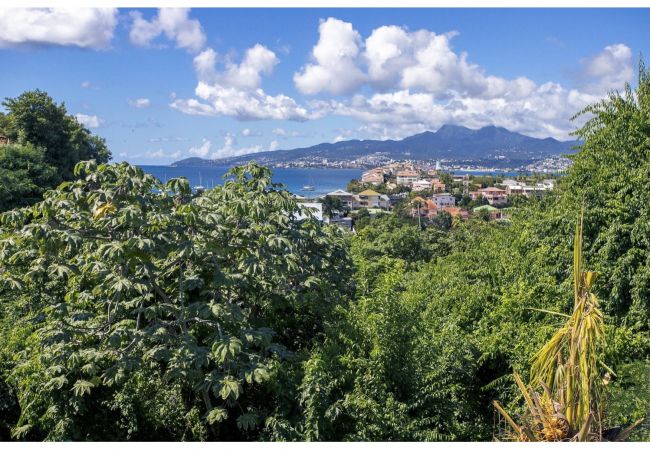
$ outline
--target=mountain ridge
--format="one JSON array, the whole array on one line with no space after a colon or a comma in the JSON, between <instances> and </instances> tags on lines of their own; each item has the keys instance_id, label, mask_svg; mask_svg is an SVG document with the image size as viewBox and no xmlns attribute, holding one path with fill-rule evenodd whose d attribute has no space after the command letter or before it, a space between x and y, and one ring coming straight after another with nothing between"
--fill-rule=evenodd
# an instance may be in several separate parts
<instances>
[{"instance_id":1,"label":"mountain ridge","mask_svg":"<svg viewBox=\"0 0 650 450\"><path fill-rule=\"evenodd\" d=\"M242 163L252 160L265 164L274 164L305 159L324 159L338 161L351 161L357 158L379 154L395 160L403 159L422 160L442 159L460 161L498 161L533 161L572 152L571 148L576 145L578 141L560 141L552 137L536 138L508 130L502 127L488 126L477 129L473 129L457 125L444 125L436 131L426 131L398 140L349 140L332 143L322 143L307 147L260 152L211 160L193 157L180 160L172 164L178 166L203 165L225 165Z\"/></svg>"}]
</instances>

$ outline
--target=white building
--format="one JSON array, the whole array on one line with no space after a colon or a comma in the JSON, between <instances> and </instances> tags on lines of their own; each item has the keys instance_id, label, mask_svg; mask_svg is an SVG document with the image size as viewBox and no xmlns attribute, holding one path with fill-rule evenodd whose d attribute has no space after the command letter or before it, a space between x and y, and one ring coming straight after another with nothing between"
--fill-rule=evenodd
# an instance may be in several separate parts
<instances>
[{"instance_id":1,"label":"white building","mask_svg":"<svg viewBox=\"0 0 650 450\"><path fill-rule=\"evenodd\" d=\"M323 220L323 216L322 203L316 202L302 202L298 205L308 208L309 212L318 220L322 222ZM300 220L307 219L307 214L305 213L299 213L296 217L296 219Z\"/></svg>"},{"instance_id":2,"label":"white building","mask_svg":"<svg viewBox=\"0 0 650 450\"><path fill-rule=\"evenodd\" d=\"M448 193L440 193L432 195L432 200L437 208L440 209L446 207L451 207L455 206L455 198L452 194Z\"/></svg>"},{"instance_id":3,"label":"white building","mask_svg":"<svg viewBox=\"0 0 650 450\"><path fill-rule=\"evenodd\" d=\"M412 190L417 192L432 189L432 185L433 185L432 181L426 180L419 180L412 183Z\"/></svg>"},{"instance_id":4,"label":"white building","mask_svg":"<svg viewBox=\"0 0 650 450\"><path fill-rule=\"evenodd\" d=\"M406 170L402 170L397 172L396 177L396 181L398 185L405 185L409 186L413 183L419 180L419 173L416 171Z\"/></svg>"},{"instance_id":5,"label":"white building","mask_svg":"<svg viewBox=\"0 0 650 450\"><path fill-rule=\"evenodd\" d=\"M338 190L328 193L327 196L332 197L336 197L340 199L342 206L346 207L349 209L354 209L357 199L355 195L339 188Z\"/></svg>"}]
</instances>

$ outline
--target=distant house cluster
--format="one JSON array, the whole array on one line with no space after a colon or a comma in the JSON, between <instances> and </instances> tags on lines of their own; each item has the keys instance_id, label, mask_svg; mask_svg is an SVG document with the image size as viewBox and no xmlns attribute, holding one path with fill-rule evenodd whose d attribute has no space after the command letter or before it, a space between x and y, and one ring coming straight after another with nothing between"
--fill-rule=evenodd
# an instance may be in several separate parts
<instances>
[{"instance_id":1,"label":"distant house cluster","mask_svg":"<svg viewBox=\"0 0 650 450\"><path fill-rule=\"evenodd\" d=\"M419 196L414 198L411 202L412 207L411 214L414 217L419 217L428 219L432 219L442 212L445 212L449 214L453 217L458 217L462 219L467 219L469 216L469 212L458 207L456 207L455 197L448 193L438 193L433 195L429 200Z\"/></svg>"},{"instance_id":2,"label":"distant house cluster","mask_svg":"<svg viewBox=\"0 0 650 450\"><path fill-rule=\"evenodd\" d=\"M446 187L444 183L438 178L438 172L435 170L424 170L416 166L402 163L392 163L380 167L374 168L363 173L360 182L377 185L385 183L389 189L394 189L399 186L405 186L416 192L431 190L435 192L444 192Z\"/></svg>"},{"instance_id":3,"label":"distant house cluster","mask_svg":"<svg viewBox=\"0 0 650 450\"><path fill-rule=\"evenodd\" d=\"M411 216L430 219L445 211L454 217L467 218L473 214L486 214L489 219L494 220L504 218L504 210L499 208L507 205L510 196L522 195L526 197L534 196L539 197L555 187L555 180L548 179L534 185L530 185L510 179L506 179L497 186L493 186L466 192L470 199L475 201L483 199L487 204L474 208L470 211L456 207L456 198L449 193L435 192L430 198L416 197L412 200ZM463 182L465 186L469 188L469 177L465 176L454 177L455 181Z\"/></svg>"},{"instance_id":4,"label":"distant house cluster","mask_svg":"<svg viewBox=\"0 0 650 450\"><path fill-rule=\"evenodd\" d=\"M390 205L390 198L386 195L378 193L370 189L365 190L357 194L353 194L340 189L329 193L326 196L339 198L343 207L349 210L356 210L364 208L370 209L372 208L389 209Z\"/></svg>"}]
</instances>

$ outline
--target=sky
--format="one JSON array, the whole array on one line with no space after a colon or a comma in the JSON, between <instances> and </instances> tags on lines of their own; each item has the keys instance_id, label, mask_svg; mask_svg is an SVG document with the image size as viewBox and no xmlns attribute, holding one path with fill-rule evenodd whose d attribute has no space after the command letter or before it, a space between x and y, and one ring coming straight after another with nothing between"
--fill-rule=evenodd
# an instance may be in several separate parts
<instances>
[{"instance_id":1,"label":"sky","mask_svg":"<svg viewBox=\"0 0 650 450\"><path fill-rule=\"evenodd\" d=\"M262 151L294 148L347 139L398 139L453 123L476 129L490 124L532 136L565 139L581 122L569 120L575 113L628 82L635 85L640 54L650 56L650 9L232 9L0 9L0 98L15 97L32 88L44 90L94 133L105 137L115 160L141 164L167 164L186 157L219 158Z\"/></svg>"}]
</instances>

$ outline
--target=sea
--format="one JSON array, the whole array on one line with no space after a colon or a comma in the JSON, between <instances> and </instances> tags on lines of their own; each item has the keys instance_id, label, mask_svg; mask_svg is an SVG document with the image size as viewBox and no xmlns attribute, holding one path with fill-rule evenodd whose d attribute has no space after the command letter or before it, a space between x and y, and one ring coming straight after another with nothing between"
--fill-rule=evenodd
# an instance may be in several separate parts
<instances>
[{"instance_id":1,"label":"sea","mask_svg":"<svg viewBox=\"0 0 650 450\"><path fill-rule=\"evenodd\" d=\"M339 189L346 189L347 184L353 179L360 179L363 172L362 169L307 168L274 168L272 178L274 182L284 184L287 189L294 194L306 197L318 197ZM146 172L156 176L160 181L165 182L172 178L183 177L188 179L192 187L200 186L211 188L223 183L223 175L229 170L229 166L196 167L184 166L177 167L173 166L141 165L140 167ZM469 171L457 170L451 172L456 175L487 175L512 177L528 173L524 172L494 171ZM308 191L302 190L305 185L313 186L313 190Z\"/></svg>"},{"instance_id":2,"label":"sea","mask_svg":"<svg viewBox=\"0 0 650 450\"><path fill-rule=\"evenodd\" d=\"M273 168L272 173L273 182L284 184L287 190L297 195L308 197L318 197L339 189L345 189L348 183L353 179L359 179L363 171L359 169L307 168ZM149 165L140 165L145 172L153 175L163 182L173 178L184 177L188 179L192 187L202 186L208 189L224 183L223 177L228 170L229 166L199 167L192 167L184 166L180 167ZM310 191L302 190L305 185L311 185L314 189Z\"/></svg>"}]
</instances>

